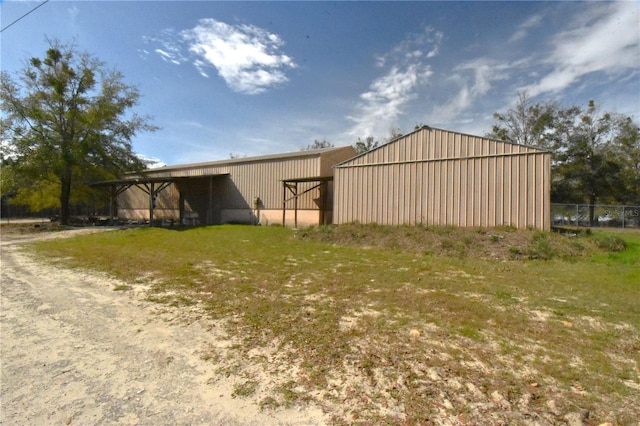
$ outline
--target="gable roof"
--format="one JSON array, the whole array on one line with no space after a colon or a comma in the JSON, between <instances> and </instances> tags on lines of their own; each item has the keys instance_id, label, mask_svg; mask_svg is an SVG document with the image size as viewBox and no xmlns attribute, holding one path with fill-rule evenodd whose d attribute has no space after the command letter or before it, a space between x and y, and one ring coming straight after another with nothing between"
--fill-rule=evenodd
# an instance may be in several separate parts
<instances>
[{"instance_id":1,"label":"gable roof","mask_svg":"<svg viewBox=\"0 0 640 426\"><path fill-rule=\"evenodd\" d=\"M367 164L371 158L376 162L413 161L419 161L440 159L469 158L490 155L501 155L534 153L547 153L548 151L540 148L479 136L446 130L428 126L424 126L407 134L399 136L380 146L335 165L335 169L358 164L362 165ZM394 146L402 145L399 152L394 151Z\"/></svg>"}]
</instances>

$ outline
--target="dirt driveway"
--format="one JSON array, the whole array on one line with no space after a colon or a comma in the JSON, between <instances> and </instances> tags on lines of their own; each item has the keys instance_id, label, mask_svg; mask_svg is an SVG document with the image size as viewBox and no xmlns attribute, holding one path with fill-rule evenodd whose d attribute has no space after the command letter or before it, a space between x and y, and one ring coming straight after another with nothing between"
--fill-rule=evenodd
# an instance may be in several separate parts
<instances>
[{"instance_id":1,"label":"dirt driveway","mask_svg":"<svg viewBox=\"0 0 640 426\"><path fill-rule=\"evenodd\" d=\"M144 291L113 291L119 282L94 274L45 265L19 249L26 239L4 239L1 250L0 363L0 425L44 424L146 424L150 425L201 424L231 425L324 424L321 410L295 409L262 412L253 401L233 397L233 381L216 372L216 365L203 356L207 348L215 347L222 351L231 340L214 321L190 318L187 313L151 303L144 299Z\"/></svg>"}]
</instances>

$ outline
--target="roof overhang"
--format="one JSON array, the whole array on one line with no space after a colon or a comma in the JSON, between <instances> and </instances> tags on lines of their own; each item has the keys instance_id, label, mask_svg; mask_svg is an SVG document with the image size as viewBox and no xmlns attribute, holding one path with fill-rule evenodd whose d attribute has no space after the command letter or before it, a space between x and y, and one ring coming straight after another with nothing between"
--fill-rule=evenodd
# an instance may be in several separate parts
<instances>
[{"instance_id":1,"label":"roof overhang","mask_svg":"<svg viewBox=\"0 0 640 426\"><path fill-rule=\"evenodd\" d=\"M98 187L104 186L108 187L119 186L127 186L142 185L154 183L171 183L206 178L229 175L229 173L220 173L216 174L211 174L195 176L189 176L147 177L140 176L133 178L129 178L96 182L89 185L89 186Z\"/></svg>"},{"instance_id":2,"label":"roof overhang","mask_svg":"<svg viewBox=\"0 0 640 426\"><path fill-rule=\"evenodd\" d=\"M318 177L309 177L299 178L283 179L282 182L285 183L294 183L315 182L326 182L334 180L333 176L320 176Z\"/></svg>"}]
</instances>

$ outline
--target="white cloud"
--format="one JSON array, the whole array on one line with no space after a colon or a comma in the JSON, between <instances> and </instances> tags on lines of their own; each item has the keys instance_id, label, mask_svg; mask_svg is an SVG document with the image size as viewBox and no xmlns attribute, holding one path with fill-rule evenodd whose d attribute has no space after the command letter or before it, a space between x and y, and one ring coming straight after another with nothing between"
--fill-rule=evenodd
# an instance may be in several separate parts
<instances>
[{"instance_id":1,"label":"white cloud","mask_svg":"<svg viewBox=\"0 0 640 426\"><path fill-rule=\"evenodd\" d=\"M513 34L509 41L513 43L521 40L525 38L528 34L531 29L536 27L540 25L543 21L543 14L537 14L530 17L518 27L517 31Z\"/></svg>"},{"instance_id":2,"label":"white cloud","mask_svg":"<svg viewBox=\"0 0 640 426\"><path fill-rule=\"evenodd\" d=\"M214 67L232 90L247 94L254 94L261 93L271 87L289 81L283 70L287 68L294 68L296 65L292 58L280 52L280 48L285 44L278 35L270 33L263 29L249 25L232 26L214 19L201 19L195 28L181 32L181 36L187 42L189 51L197 57L193 62L198 71L204 76L208 76L205 69L210 66Z\"/></svg>"},{"instance_id":3,"label":"white cloud","mask_svg":"<svg viewBox=\"0 0 640 426\"><path fill-rule=\"evenodd\" d=\"M147 163L147 168L152 169L168 166L165 162L158 158L153 156L148 156L141 154L137 154L137 157L143 161Z\"/></svg>"},{"instance_id":4,"label":"white cloud","mask_svg":"<svg viewBox=\"0 0 640 426\"><path fill-rule=\"evenodd\" d=\"M165 29L159 37L151 37L147 36L143 37L143 41L147 44L151 43L156 44L160 44L161 48L154 49L153 51L160 56L163 61L177 65L180 65L189 59L182 54L182 48L173 29ZM139 50L143 55L148 54L147 49Z\"/></svg>"},{"instance_id":5,"label":"white cloud","mask_svg":"<svg viewBox=\"0 0 640 426\"><path fill-rule=\"evenodd\" d=\"M161 49L155 49L155 52L161 56L161 57L164 61L172 63L178 65L181 63L179 60L175 59L174 55Z\"/></svg>"},{"instance_id":6,"label":"white cloud","mask_svg":"<svg viewBox=\"0 0 640 426\"><path fill-rule=\"evenodd\" d=\"M497 61L486 58L479 58L462 63L454 68L451 75L448 79L451 84L456 87L455 95L450 98L445 104L434 107L428 119L437 124L446 124L452 121L458 120L459 116L470 108L477 99L487 94L494 86L496 81L506 80L510 77L508 70L513 67L513 64L502 63Z\"/></svg>"},{"instance_id":7,"label":"white cloud","mask_svg":"<svg viewBox=\"0 0 640 426\"><path fill-rule=\"evenodd\" d=\"M588 10L579 16L570 24L572 28L553 37L552 42L555 47L548 62L552 67L551 71L537 82L521 89L526 90L531 96L562 91L588 74L595 72L604 72L611 78L618 78L633 70L637 70L640 59L640 5L636 2L591 3Z\"/></svg>"},{"instance_id":8,"label":"white cloud","mask_svg":"<svg viewBox=\"0 0 640 426\"><path fill-rule=\"evenodd\" d=\"M412 64L404 68L394 67L385 75L374 81L370 86L368 91L360 95L361 102L358 108L358 115L347 117L355 123L349 134L355 137L365 138L369 136L380 136L389 132L397 123L398 118L404 113L403 108L408 102L416 97L414 90L416 86L430 77L432 73L428 66L423 66L419 64Z\"/></svg>"},{"instance_id":9,"label":"white cloud","mask_svg":"<svg viewBox=\"0 0 640 426\"><path fill-rule=\"evenodd\" d=\"M261 93L272 87L289 81L284 70L297 67L294 60L280 51L285 42L277 35L252 25L231 25L210 18L200 20L197 25L193 28L176 33L173 29L164 29L160 37L144 37L145 42L160 44L161 48L153 50L165 61L177 65L190 61L204 78L210 77L207 69L214 68L230 88L238 93L251 94Z\"/></svg>"},{"instance_id":10,"label":"white cloud","mask_svg":"<svg viewBox=\"0 0 640 426\"><path fill-rule=\"evenodd\" d=\"M404 108L410 101L416 98L416 89L428 82L433 73L429 65L423 63L423 60L437 55L439 47L443 34L431 28L426 28L423 32L401 42L389 54L375 56L376 65L381 68L389 66L388 71L370 84L369 90L361 94L359 103L355 114L347 117L354 125L348 133L355 138L365 138L369 136L380 137L389 133L389 131L397 126L399 118L405 113Z\"/></svg>"},{"instance_id":11,"label":"white cloud","mask_svg":"<svg viewBox=\"0 0 640 426\"><path fill-rule=\"evenodd\" d=\"M68 12L69 17L72 21L76 20L77 16L79 15L80 11L77 6L73 6L67 9L67 14Z\"/></svg>"}]
</instances>

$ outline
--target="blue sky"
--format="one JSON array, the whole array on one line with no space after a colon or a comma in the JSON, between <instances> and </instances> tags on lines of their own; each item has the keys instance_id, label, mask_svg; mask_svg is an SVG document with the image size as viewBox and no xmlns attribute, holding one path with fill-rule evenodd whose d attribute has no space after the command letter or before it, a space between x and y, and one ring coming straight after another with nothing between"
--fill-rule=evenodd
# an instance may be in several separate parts
<instances>
[{"instance_id":1,"label":"blue sky","mask_svg":"<svg viewBox=\"0 0 640 426\"><path fill-rule=\"evenodd\" d=\"M317 140L326 140L339 147L371 135L383 142L395 128L404 134L418 123L481 136L491 129L493 112L507 110L517 98L517 92L526 90L534 101L555 100L564 105L585 104L592 98L605 109L640 118L640 2L251 2L173 1L65 1L51 0L0 34L1 68L13 74L31 57L45 55L47 37L74 43L124 74L126 83L137 86L142 96L136 112L151 115L160 131L137 135L133 142L135 152L171 165L229 158L230 154L248 156L296 151ZM4 0L0 6L2 29L38 5L41 1Z\"/></svg>"}]
</instances>

